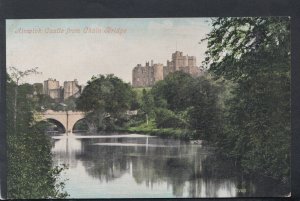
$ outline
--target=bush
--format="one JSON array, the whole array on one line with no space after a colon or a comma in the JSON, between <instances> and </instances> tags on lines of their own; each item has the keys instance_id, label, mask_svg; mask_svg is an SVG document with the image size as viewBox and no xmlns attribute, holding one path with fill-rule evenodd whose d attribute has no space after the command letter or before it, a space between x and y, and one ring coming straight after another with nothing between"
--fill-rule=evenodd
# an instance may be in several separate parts
<instances>
[{"instance_id":1,"label":"bush","mask_svg":"<svg viewBox=\"0 0 300 201\"><path fill-rule=\"evenodd\" d=\"M155 113L156 119L155 117L156 124L158 128L183 128L187 127L187 124L185 120L179 117L181 116L177 115L172 111L167 109L161 108L157 109L156 109Z\"/></svg>"}]
</instances>

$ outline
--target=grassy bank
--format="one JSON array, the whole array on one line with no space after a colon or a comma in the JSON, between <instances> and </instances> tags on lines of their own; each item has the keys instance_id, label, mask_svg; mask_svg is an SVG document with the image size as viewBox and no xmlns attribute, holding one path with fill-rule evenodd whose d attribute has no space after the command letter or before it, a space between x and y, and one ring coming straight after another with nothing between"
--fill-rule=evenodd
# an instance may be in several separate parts
<instances>
[{"instance_id":1,"label":"grassy bank","mask_svg":"<svg viewBox=\"0 0 300 201\"><path fill-rule=\"evenodd\" d=\"M187 129L171 128L157 128L155 123L154 120L151 120L147 123L143 123L139 125L135 126L130 126L123 128L118 129L119 132L138 133L146 134L163 137L164 138L173 138L177 139L190 140L194 139L195 133L196 132Z\"/></svg>"}]
</instances>

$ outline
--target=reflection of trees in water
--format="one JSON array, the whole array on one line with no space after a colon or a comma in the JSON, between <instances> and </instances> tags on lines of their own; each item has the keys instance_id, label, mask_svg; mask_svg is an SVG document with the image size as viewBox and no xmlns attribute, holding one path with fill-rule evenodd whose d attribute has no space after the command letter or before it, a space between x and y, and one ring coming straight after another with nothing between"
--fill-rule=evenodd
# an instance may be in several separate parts
<instances>
[{"instance_id":1,"label":"reflection of trees in water","mask_svg":"<svg viewBox=\"0 0 300 201\"><path fill-rule=\"evenodd\" d=\"M204 174L207 179L212 178L225 181L231 178L232 183L227 183L225 182L221 185L222 189L225 184L228 187L233 184L236 184L231 188L236 190L235 191L236 196L241 197L245 196L246 197L253 196L260 197L277 196L281 196L289 193L289 187L279 182L269 178L264 177L257 175L247 175L242 172L240 168L235 166L231 163L221 158L216 155L212 155L207 157L203 166Z\"/></svg>"},{"instance_id":2,"label":"reflection of trees in water","mask_svg":"<svg viewBox=\"0 0 300 201\"><path fill-rule=\"evenodd\" d=\"M264 196L268 193L267 189L261 188L254 188L254 184L227 161L218 158L205 149L198 146L192 146L178 143L174 146L166 141L166 147L126 146L103 146L91 145L98 142L106 143L137 143L141 144L146 139L129 139L125 140L119 139L91 139L81 141L85 151L75 157L81 159L88 174L102 181L108 182L116 178L119 178L126 173L131 174L137 184L145 185L150 188L161 183L165 183L172 188L173 195L177 197L226 197L259 195ZM153 138L151 144L156 142ZM159 142L159 146L165 143ZM237 191L242 191L246 189L245 193ZM273 193L275 191L270 189Z\"/></svg>"},{"instance_id":3,"label":"reflection of trees in water","mask_svg":"<svg viewBox=\"0 0 300 201\"><path fill-rule=\"evenodd\" d=\"M95 146L85 146L85 152L81 154L81 155L77 157L82 159L83 166L84 166L88 174L95 178L97 178L101 181L105 181L107 182L116 178L121 177L124 173L128 171L130 164L128 160L123 154L128 147L115 147L99 146ZM90 142L84 142L83 141L84 145L90 144Z\"/></svg>"},{"instance_id":4,"label":"reflection of trees in water","mask_svg":"<svg viewBox=\"0 0 300 201\"><path fill-rule=\"evenodd\" d=\"M282 188L278 187L277 183L266 183L265 179L259 182L254 183L248 178L241 174L238 169L225 160L217 157L208 150L198 146L188 145L175 141L153 139L149 139L149 144L165 145L165 147L127 146L104 146L92 145L95 143L132 143L145 144L145 139L122 139L118 138L114 139L81 139L78 145L72 141L73 146L66 148L67 140L64 144L62 140L60 145L56 144L55 154L59 155L60 160L65 159L73 161L81 160L86 172L91 176L98 179L102 182L108 182L121 177L125 174L130 174L137 184L144 185L150 188L159 184L167 184L167 186L172 188L173 195L177 197L223 197L246 196L253 196L284 195L285 193L281 193ZM246 188L246 192L237 192L245 190Z\"/></svg>"},{"instance_id":5,"label":"reflection of trees in water","mask_svg":"<svg viewBox=\"0 0 300 201\"><path fill-rule=\"evenodd\" d=\"M82 145L80 140L70 137L71 138L68 137L57 140L54 140L52 148L52 152L54 156L53 159L54 164L56 165L65 164L69 166L71 168L73 168L77 166L77 162L76 157L78 154L79 156L81 152L84 152L84 149Z\"/></svg>"},{"instance_id":6,"label":"reflection of trees in water","mask_svg":"<svg viewBox=\"0 0 300 201\"><path fill-rule=\"evenodd\" d=\"M102 181L108 182L116 178L120 177L126 173L130 173L130 167L132 172L132 176L138 184L143 184L150 188L155 185L161 183L165 183L172 188L173 195L178 197L187 196L192 197L217 196L218 189L222 188L231 189L233 184L230 181L224 184L224 182L213 178L215 174L211 172L203 165L209 157L207 150L194 146L190 146L183 144L177 144L177 146L168 146L173 144L167 143L167 147L112 146L104 146L90 145L96 142L124 142L119 139L100 139L95 140L87 140L82 142L86 151L77 157L81 158L88 174ZM140 142L141 138L137 140L127 140L126 143ZM184 195L186 191L189 195Z\"/></svg>"},{"instance_id":7,"label":"reflection of trees in water","mask_svg":"<svg viewBox=\"0 0 300 201\"><path fill-rule=\"evenodd\" d=\"M184 157L180 158L174 158L170 157L170 158L165 157L160 153L161 149L156 149L146 157L144 156L140 156L132 157L132 175L137 183L142 183L144 182L146 186L150 187L156 183L160 183L165 182L173 188L173 194L177 196L181 196L183 192L184 185L185 183L193 173L191 162L188 158ZM170 152L177 152L173 149L169 149L165 155L172 156Z\"/></svg>"},{"instance_id":8,"label":"reflection of trees in water","mask_svg":"<svg viewBox=\"0 0 300 201\"><path fill-rule=\"evenodd\" d=\"M186 196L192 197L209 196L214 195L217 189L220 186L216 185L216 181L212 182L209 180L212 178L206 178L205 172L202 172L202 164L205 159L208 155L197 154L196 150L190 147L184 146L179 147L181 148L162 149L156 148L157 149L152 149L148 156L146 160L144 156L140 156L132 158L133 166L133 176L138 184L144 182L147 186L151 186L156 183L165 182L172 187L173 195L180 197L184 196L185 188L187 189L188 195ZM201 189L205 184L207 192L201 194L202 190Z\"/></svg>"}]
</instances>

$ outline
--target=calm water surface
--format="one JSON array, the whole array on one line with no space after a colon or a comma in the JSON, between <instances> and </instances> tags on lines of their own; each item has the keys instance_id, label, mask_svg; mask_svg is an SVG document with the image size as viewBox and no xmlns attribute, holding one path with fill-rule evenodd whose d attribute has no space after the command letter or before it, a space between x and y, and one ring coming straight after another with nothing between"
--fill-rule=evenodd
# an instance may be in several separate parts
<instances>
[{"instance_id":1,"label":"calm water surface","mask_svg":"<svg viewBox=\"0 0 300 201\"><path fill-rule=\"evenodd\" d=\"M131 135L129 134L93 136L81 134L66 134L53 137L54 142L52 150L54 159L54 165L67 164L69 168L62 173L62 180L65 180L65 190L70 194L70 198L139 198L143 197L156 198L189 197L226 197L249 196L282 196L288 193L285 187L265 179L258 181L252 181L243 177L225 161L220 161L214 156L212 148L199 145L194 145L184 141L154 137L148 137L145 135Z\"/></svg>"}]
</instances>

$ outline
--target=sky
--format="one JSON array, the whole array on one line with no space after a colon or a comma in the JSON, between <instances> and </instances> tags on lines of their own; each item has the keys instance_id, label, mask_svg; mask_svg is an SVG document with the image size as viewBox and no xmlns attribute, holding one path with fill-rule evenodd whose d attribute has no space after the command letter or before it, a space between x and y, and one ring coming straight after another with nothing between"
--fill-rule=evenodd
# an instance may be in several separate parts
<instances>
[{"instance_id":1,"label":"sky","mask_svg":"<svg viewBox=\"0 0 300 201\"><path fill-rule=\"evenodd\" d=\"M160 63L166 65L166 60L171 60L171 56L176 50L182 51L184 55L196 56L198 66L200 66L206 50L206 42L198 44L209 32L211 28L209 18L137 18L105 19L101 19L20 19L6 20L6 53L7 69L11 66L24 70L36 67L43 74L27 76L22 82L34 83L41 82L50 78L59 80L61 85L65 81L70 81L76 79L83 85L94 75L103 74L113 74L121 78L126 82L131 82L132 78L132 69L138 64L145 65L145 62L153 60L156 63Z\"/></svg>"}]
</instances>

